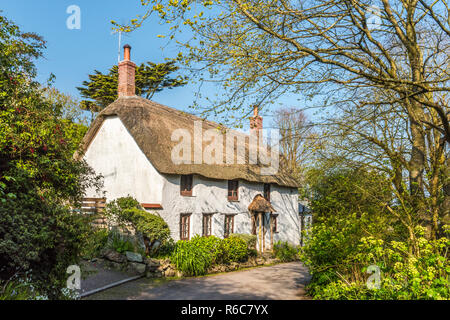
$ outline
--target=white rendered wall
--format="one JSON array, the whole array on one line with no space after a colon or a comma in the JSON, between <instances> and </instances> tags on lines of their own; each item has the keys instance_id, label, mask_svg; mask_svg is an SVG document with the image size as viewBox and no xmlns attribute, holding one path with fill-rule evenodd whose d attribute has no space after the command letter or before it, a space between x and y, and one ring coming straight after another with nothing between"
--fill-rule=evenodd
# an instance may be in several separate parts
<instances>
[{"instance_id":1,"label":"white rendered wall","mask_svg":"<svg viewBox=\"0 0 450 320\"><path fill-rule=\"evenodd\" d=\"M300 245L300 240L301 220L298 211L298 193L297 189L278 186L276 185L271 185L271 194L270 199L273 207L278 215L277 222L277 226L278 232L274 234L274 242L279 240L283 241L287 241L293 244Z\"/></svg>"},{"instance_id":2,"label":"white rendered wall","mask_svg":"<svg viewBox=\"0 0 450 320\"><path fill-rule=\"evenodd\" d=\"M104 179L104 190L108 202L117 198L129 195L135 198L141 203L154 203L161 204L162 198L162 190L164 179L152 165L140 149L131 135L125 127L119 118L114 116L106 118L87 150L84 157L88 164L94 169L97 174L103 175ZM88 190L86 197L98 197L103 195L94 192L95 190Z\"/></svg>"},{"instance_id":3,"label":"white rendered wall","mask_svg":"<svg viewBox=\"0 0 450 320\"><path fill-rule=\"evenodd\" d=\"M202 218L204 213L213 213L212 234L222 238L224 234L224 220L226 214L234 214L234 233L251 233L251 217L248 211L248 206L257 194L263 194L263 184L239 181L239 202L230 202L227 198L228 182L224 180L213 180L194 175L193 180L193 195L189 197L180 195L180 175L163 175L166 179L164 184L162 205L164 209L157 212L169 223L172 236L175 240L179 240L180 228L179 223L181 214L191 213L190 224L190 238L197 234L201 236L203 223ZM297 189L280 187L271 185L271 201L278 214L278 232L274 234L274 241L282 240L298 246L300 242L300 220L298 214ZM267 214L266 221L266 248L270 247L269 219Z\"/></svg>"}]
</instances>

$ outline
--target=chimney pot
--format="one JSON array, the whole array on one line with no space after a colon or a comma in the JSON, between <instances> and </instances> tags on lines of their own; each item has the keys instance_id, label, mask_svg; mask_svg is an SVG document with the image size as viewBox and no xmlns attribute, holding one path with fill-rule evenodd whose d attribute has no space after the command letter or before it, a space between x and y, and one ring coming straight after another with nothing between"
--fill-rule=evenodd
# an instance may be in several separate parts
<instances>
[{"instance_id":1,"label":"chimney pot","mask_svg":"<svg viewBox=\"0 0 450 320\"><path fill-rule=\"evenodd\" d=\"M130 56L131 46L127 44L125 44L123 48L124 48L124 60L126 61L130 61Z\"/></svg>"},{"instance_id":2,"label":"chimney pot","mask_svg":"<svg viewBox=\"0 0 450 320\"><path fill-rule=\"evenodd\" d=\"M258 107L259 106L255 105L253 107L253 117L250 117L250 129L252 130L256 130L258 131L263 129L262 118L258 113Z\"/></svg>"},{"instance_id":3,"label":"chimney pot","mask_svg":"<svg viewBox=\"0 0 450 320\"><path fill-rule=\"evenodd\" d=\"M253 106L253 111L254 117L258 116L258 106L256 105Z\"/></svg>"}]
</instances>

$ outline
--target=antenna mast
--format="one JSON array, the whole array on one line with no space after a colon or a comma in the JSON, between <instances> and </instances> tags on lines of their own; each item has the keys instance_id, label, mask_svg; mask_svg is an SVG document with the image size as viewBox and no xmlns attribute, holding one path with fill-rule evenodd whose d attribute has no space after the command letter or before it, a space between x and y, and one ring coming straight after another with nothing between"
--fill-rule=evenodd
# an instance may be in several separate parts
<instances>
[{"instance_id":1,"label":"antenna mast","mask_svg":"<svg viewBox=\"0 0 450 320\"><path fill-rule=\"evenodd\" d=\"M117 32L119 33L118 49L118 62L120 63L121 46L121 39L122 31Z\"/></svg>"},{"instance_id":2,"label":"antenna mast","mask_svg":"<svg viewBox=\"0 0 450 320\"><path fill-rule=\"evenodd\" d=\"M118 45L118 63L120 63L121 59L120 61L121 53L121 43L122 31L120 30L115 31L111 32L111 34L115 34L117 33L119 34Z\"/></svg>"}]
</instances>

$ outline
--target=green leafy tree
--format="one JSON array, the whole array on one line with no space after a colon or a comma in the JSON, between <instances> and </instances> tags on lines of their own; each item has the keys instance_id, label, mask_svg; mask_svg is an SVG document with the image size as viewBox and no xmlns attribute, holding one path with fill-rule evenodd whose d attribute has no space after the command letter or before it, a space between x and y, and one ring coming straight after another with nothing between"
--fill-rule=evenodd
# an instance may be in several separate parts
<instances>
[{"instance_id":1,"label":"green leafy tree","mask_svg":"<svg viewBox=\"0 0 450 320\"><path fill-rule=\"evenodd\" d=\"M90 229L81 216L73 213L69 206L80 201L86 187L100 187L99 180L85 162L76 160L72 156L78 145L82 130L69 119L64 119L62 105L53 101L46 96L41 84L35 81L36 69L33 61L41 56L46 43L38 35L21 32L15 24L3 16L0 17L0 204L0 280L7 280L14 276L26 276L40 292L51 298L59 298L67 277L66 270L68 265L77 263L82 245L82 237Z\"/></svg>"},{"instance_id":2,"label":"green leafy tree","mask_svg":"<svg viewBox=\"0 0 450 320\"><path fill-rule=\"evenodd\" d=\"M136 94L150 100L155 93L165 89L170 89L187 84L186 77L179 76L175 77L170 77L171 74L179 69L174 59L164 63L156 64L151 62L143 63L136 67L135 82L136 90ZM99 112L117 99L118 95L117 91L118 83L118 66L115 65L105 74L95 69L94 74L89 75L89 81L84 81L81 87L77 88L83 98L88 100L81 100L81 108L93 112Z\"/></svg>"}]
</instances>

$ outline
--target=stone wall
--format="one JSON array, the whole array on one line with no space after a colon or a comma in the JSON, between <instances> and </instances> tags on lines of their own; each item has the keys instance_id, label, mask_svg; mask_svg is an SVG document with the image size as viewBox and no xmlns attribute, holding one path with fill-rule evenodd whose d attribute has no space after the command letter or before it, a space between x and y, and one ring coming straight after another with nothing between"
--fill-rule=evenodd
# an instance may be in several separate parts
<instances>
[{"instance_id":1,"label":"stone wall","mask_svg":"<svg viewBox=\"0 0 450 320\"><path fill-rule=\"evenodd\" d=\"M125 252L125 254L121 254L113 250L106 249L101 253L101 257L96 259L97 262L103 261L110 267L114 269L144 275L148 278L161 278L184 277L183 273L177 270L175 266L171 264L169 259L161 259L143 258L140 254L131 252ZM208 271L208 274L212 274L232 271L259 266L276 264L281 262L279 260L268 255L261 256L248 258L248 261L239 263L234 262L229 264L219 265L212 266Z\"/></svg>"}]
</instances>

